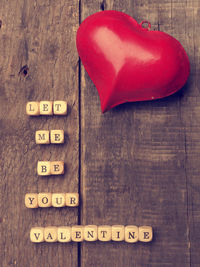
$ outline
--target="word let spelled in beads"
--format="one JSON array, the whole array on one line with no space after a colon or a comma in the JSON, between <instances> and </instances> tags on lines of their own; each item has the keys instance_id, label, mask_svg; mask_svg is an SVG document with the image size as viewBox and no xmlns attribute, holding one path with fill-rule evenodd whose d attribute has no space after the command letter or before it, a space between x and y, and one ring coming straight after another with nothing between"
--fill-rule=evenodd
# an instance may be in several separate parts
<instances>
[{"instance_id":1,"label":"word let spelled in beads","mask_svg":"<svg viewBox=\"0 0 200 267\"><path fill-rule=\"evenodd\" d=\"M27 115L31 116L48 115L66 115L67 113L67 102L65 101L41 101L39 102L28 102L26 105L26 111Z\"/></svg>"}]
</instances>

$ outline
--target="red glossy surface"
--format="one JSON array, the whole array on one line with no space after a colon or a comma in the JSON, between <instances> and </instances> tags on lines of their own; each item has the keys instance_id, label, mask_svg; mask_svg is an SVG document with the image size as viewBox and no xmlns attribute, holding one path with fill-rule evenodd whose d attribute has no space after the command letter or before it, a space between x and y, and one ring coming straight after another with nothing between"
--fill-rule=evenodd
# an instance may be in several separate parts
<instances>
[{"instance_id":1,"label":"red glossy surface","mask_svg":"<svg viewBox=\"0 0 200 267\"><path fill-rule=\"evenodd\" d=\"M190 67L188 58L184 49L176 39L166 33L158 31L151 31L148 29L142 27L142 24L138 24L133 18L121 12L113 11L103 11L94 14L85 19L78 29L77 36L77 49L83 64L90 77L94 83L99 93L101 103L102 113L121 103L132 101L139 101L156 99L168 96L183 87L189 75Z\"/></svg>"}]
</instances>

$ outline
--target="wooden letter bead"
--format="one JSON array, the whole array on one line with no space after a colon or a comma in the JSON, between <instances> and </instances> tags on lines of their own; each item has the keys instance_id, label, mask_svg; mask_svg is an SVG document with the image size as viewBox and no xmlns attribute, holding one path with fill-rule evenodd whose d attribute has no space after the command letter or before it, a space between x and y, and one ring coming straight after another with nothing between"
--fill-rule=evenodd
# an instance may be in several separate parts
<instances>
[{"instance_id":1,"label":"wooden letter bead","mask_svg":"<svg viewBox=\"0 0 200 267\"><path fill-rule=\"evenodd\" d=\"M97 226L95 225L88 225L84 227L84 240L89 241L96 241L98 236Z\"/></svg>"},{"instance_id":2,"label":"wooden letter bead","mask_svg":"<svg viewBox=\"0 0 200 267\"><path fill-rule=\"evenodd\" d=\"M139 228L139 241L144 242L148 242L152 241L153 235L153 231L151 226L142 226L140 227Z\"/></svg>"},{"instance_id":3,"label":"wooden letter bead","mask_svg":"<svg viewBox=\"0 0 200 267\"><path fill-rule=\"evenodd\" d=\"M107 225L102 225L104 226L98 226L98 239L101 241L110 241L112 238L112 227Z\"/></svg>"},{"instance_id":4,"label":"wooden letter bead","mask_svg":"<svg viewBox=\"0 0 200 267\"><path fill-rule=\"evenodd\" d=\"M39 193L38 196L38 203L39 207L43 207L43 208L47 207L51 207L52 205L52 194L50 193Z\"/></svg>"},{"instance_id":5,"label":"wooden letter bead","mask_svg":"<svg viewBox=\"0 0 200 267\"><path fill-rule=\"evenodd\" d=\"M25 206L28 208L38 208L38 194L33 193L29 193L25 195Z\"/></svg>"},{"instance_id":6,"label":"wooden letter bead","mask_svg":"<svg viewBox=\"0 0 200 267\"><path fill-rule=\"evenodd\" d=\"M125 229L125 241L129 243L133 243L138 242L139 236L139 230L137 226L128 225L130 226L126 226Z\"/></svg>"},{"instance_id":7,"label":"wooden letter bead","mask_svg":"<svg viewBox=\"0 0 200 267\"><path fill-rule=\"evenodd\" d=\"M40 101L40 114L43 115L53 115L53 102L51 101Z\"/></svg>"},{"instance_id":8,"label":"wooden letter bead","mask_svg":"<svg viewBox=\"0 0 200 267\"><path fill-rule=\"evenodd\" d=\"M44 242L44 228L42 227L34 227L32 228L31 229L30 234L30 238L31 242L37 243Z\"/></svg>"},{"instance_id":9,"label":"wooden letter bead","mask_svg":"<svg viewBox=\"0 0 200 267\"><path fill-rule=\"evenodd\" d=\"M57 236L58 230L58 228L53 226L48 226L50 227L45 227L44 230L44 240L47 242L56 242L58 239L58 234Z\"/></svg>"},{"instance_id":10,"label":"wooden letter bead","mask_svg":"<svg viewBox=\"0 0 200 267\"><path fill-rule=\"evenodd\" d=\"M84 227L80 225L75 225L77 226L72 226L71 232L72 230L71 235L72 241L77 242L82 242L84 239Z\"/></svg>"},{"instance_id":11,"label":"wooden letter bead","mask_svg":"<svg viewBox=\"0 0 200 267\"><path fill-rule=\"evenodd\" d=\"M67 102L65 101L54 101L53 106L53 111L55 115L66 115L67 113Z\"/></svg>"},{"instance_id":12,"label":"wooden letter bead","mask_svg":"<svg viewBox=\"0 0 200 267\"><path fill-rule=\"evenodd\" d=\"M115 241L122 241L124 240L125 230L123 225L113 225L112 228L112 240Z\"/></svg>"},{"instance_id":13,"label":"wooden letter bead","mask_svg":"<svg viewBox=\"0 0 200 267\"><path fill-rule=\"evenodd\" d=\"M36 131L35 136L35 140L36 144L48 144L50 143L49 132L50 131L44 130L38 130L40 131Z\"/></svg>"},{"instance_id":14,"label":"wooden letter bead","mask_svg":"<svg viewBox=\"0 0 200 267\"><path fill-rule=\"evenodd\" d=\"M65 202L66 202L65 198L65 194L63 193L53 193L52 196L52 206L55 207L62 207L66 206Z\"/></svg>"},{"instance_id":15,"label":"wooden letter bead","mask_svg":"<svg viewBox=\"0 0 200 267\"><path fill-rule=\"evenodd\" d=\"M50 161L38 161L37 167L37 171L38 175L42 176L46 176L51 175L51 165Z\"/></svg>"},{"instance_id":16,"label":"wooden letter bead","mask_svg":"<svg viewBox=\"0 0 200 267\"><path fill-rule=\"evenodd\" d=\"M71 227L63 226L62 227L58 227L58 241L60 242L64 242L62 243L66 242L70 242L71 240Z\"/></svg>"},{"instance_id":17,"label":"wooden letter bead","mask_svg":"<svg viewBox=\"0 0 200 267\"><path fill-rule=\"evenodd\" d=\"M55 162L51 162L50 171L52 175L59 175L64 174L64 162L62 161L53 161Z\"/></svg>"},{"instance_id":18,"label":"wooden letter bead","mask_svg":"<svg viewBox=\"0 0 200 267\"><path fill-rule=\"evenodd\" d=\"M64 131L62 130L51 130L50 134L51 138L51 143L55 144L59 144L64 143Z\"/></svg>"},{"instance_id":19,"label":"wooden letter bead","mask_svg":"<svg viewBox=\"0 0 200 267\"><path fill-rule=\"evenodd\" d=\"M26 113L30 116L36 116L40 115L40 113L39 102L28 102L26 106Z\"/></svg>"},{"instance_id":20,"label":"wooden letter bead","mask_svg":"<svg viewBox=\"0 0 200 267\"><path fill-rule=\"evenodd\" d=\"M75 207L79 205L79 194L77 193L66 193L66 206L73 207Z\"/></svg>"}]
</instances>

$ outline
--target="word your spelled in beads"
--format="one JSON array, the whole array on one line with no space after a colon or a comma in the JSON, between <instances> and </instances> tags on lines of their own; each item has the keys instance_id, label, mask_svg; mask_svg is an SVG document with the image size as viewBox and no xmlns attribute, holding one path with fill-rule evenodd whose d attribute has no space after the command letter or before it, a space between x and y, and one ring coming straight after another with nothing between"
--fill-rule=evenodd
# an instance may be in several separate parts
<instances>
[{"instance_id":1,"label":"word your spelled in beads","mask_svg":"<svg viewBox=\"0 0 200 267\"><path fill-rule=\"evenodd\" d=\"M40 207L44 208L49 207L59 207L57 208L63 207L67 207L65 206L72 207L77 207L79 204L79 194L77 193L38 193L40 194L34 193L27 193L25 196L25 206L28 208L36 208Z\"/></svg>"}]
</instances>

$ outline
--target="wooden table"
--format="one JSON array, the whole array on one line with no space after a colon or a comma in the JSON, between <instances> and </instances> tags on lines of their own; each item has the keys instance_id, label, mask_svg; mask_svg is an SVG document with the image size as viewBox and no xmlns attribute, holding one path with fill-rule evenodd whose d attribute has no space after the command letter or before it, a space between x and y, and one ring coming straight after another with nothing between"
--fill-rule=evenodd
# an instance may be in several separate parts
<instances>
[{"instance_id":1,"label":"wooden table","mask_svg":"<svg viewBox=\"0 0 200 267\"><path fill-rule=\"evenodd\" d=\"M0 7L0 150L1 177L0 226L1 233L0 252L0 266L5 267L13 266L24 267L69 267L73 266L90 267L124 267L171 266L175 267L200 266L200 101L199 85L200 79L200 44L199 31L200 1L196 0L115 0L96 1L92 0L36 0L0 0ZM179 93L158 101L124 104L104 114L101 113L99 98L94 85L80 63L75 44L76 33L80 22L91 14L104 9L113 9L128 13L139 22L147 18L152 24L152 28L167 32L179 40L185 48L189 56L191 64L191 73L188 83ZM67 243L37 244L31 243L29 239L30 228L34 226L63 225L75 224L111 225L116 224L152 225L154 232L154 239L152 243L129 244L122 242ZM29 192L81 192L81 203L79 208L71 208L27 209L24 204L24 195ZM26 101L67 100L69 105L69 112L67 117L44 117L30 118L25 113ZM67 167L64 177L39 178L36 172L37 160L64 160ZM41 129L64 129L67 135L65 145L52 145L44 146L36 145L34 139L35 131Z\"/></svg>"}]
</instances>

